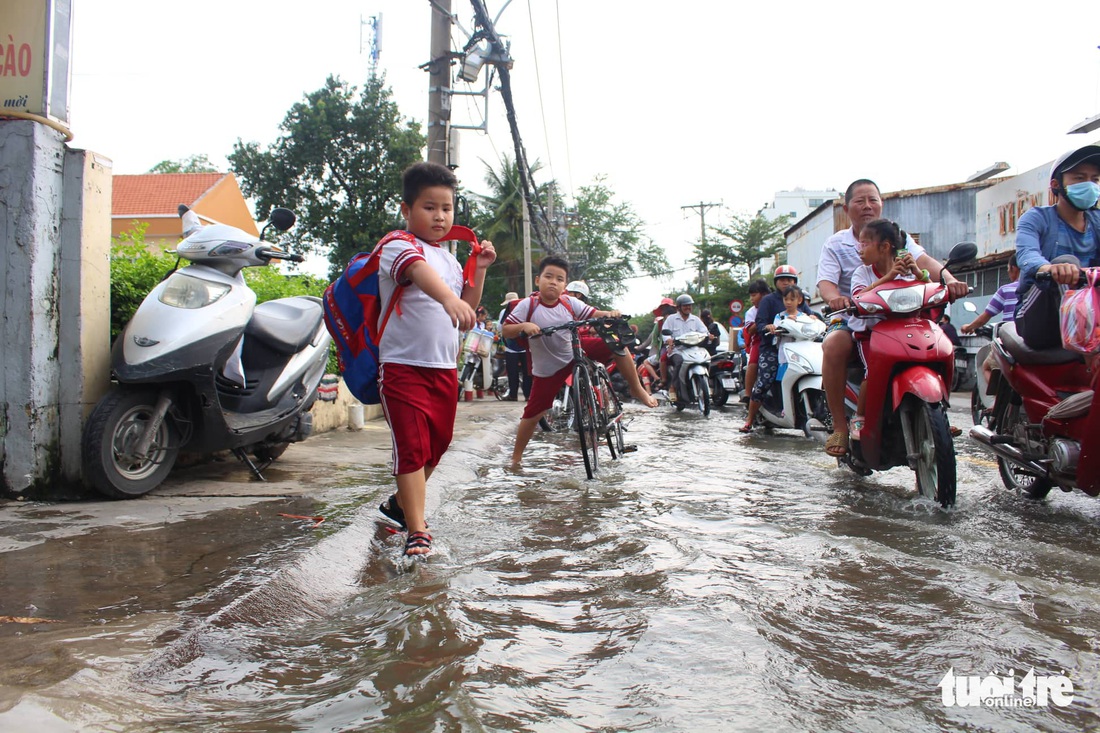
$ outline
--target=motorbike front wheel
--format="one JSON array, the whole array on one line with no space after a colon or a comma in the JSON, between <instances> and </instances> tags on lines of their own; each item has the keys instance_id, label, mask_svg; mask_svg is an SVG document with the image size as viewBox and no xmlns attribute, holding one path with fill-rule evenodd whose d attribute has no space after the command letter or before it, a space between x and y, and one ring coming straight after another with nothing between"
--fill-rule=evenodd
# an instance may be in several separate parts
<instances>
[{"instance_id":1,"label":"motorbike front wheel","mask_svg":"<svg viewBox=\"0 0 1100 733\"><path fill-rule=\"evenodd\" d=\"M694 397L698 408L704 416L709 416L711 403L708 385L708 380L701 374L695 374L693 378Z\"/></svg>"},{"instance_id":2,"label":"motorbike front wheel","mask_svg":"<svg viewBox=\"0 0 1100 733\"><path fill-rule=\"evenodd\" d=\"M937 501L944 509L955 504L957 487L956 456L945 412L939 404L911 401L903 418L909 420L917 455L915 468L918 490L922 496Z\"/></svg>"},{"instance_id":3,"label":"motorbike front wheel","mask_svg":"<svg viewBox=\"0 0 1100 733\"><path fill-rule=\"evenodd\" d=\"M144 455L136 455L135 451L155 410L157 399L155 392L143 390L134 391L123 388L114 388L96 405L85 426L82 442L84 477L97 491L111 498L134 498L145 494L160 485L171 471L179 451L178 439L168 419L163 420L155 432L148 450Z\"/></svg>"}]
</instances>

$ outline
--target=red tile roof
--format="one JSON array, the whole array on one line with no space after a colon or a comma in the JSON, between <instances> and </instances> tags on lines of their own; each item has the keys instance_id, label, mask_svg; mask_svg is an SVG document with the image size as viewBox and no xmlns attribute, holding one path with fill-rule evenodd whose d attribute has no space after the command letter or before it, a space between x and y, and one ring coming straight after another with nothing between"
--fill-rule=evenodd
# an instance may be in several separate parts
<instances>
[{"instance_id":1,"label":"red tile roof","mask_svg":"<svg viewBox=\"0 0 1100 733\"><path fill-rule=\"evenodd\" d=\"M182 203L191 206L229 174L223 173L181 173L169 174L116 175L113 178L112 207L112 216L176 215L178 205Z\"/></svg>"}]
</instances>

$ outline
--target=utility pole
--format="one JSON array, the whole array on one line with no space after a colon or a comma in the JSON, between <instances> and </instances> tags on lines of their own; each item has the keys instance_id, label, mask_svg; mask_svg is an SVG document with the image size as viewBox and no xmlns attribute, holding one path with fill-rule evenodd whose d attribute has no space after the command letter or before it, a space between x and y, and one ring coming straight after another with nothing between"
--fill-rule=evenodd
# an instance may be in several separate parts
<instances>
[{"instance_id":1,"label":"utility pole","mask_svg":"<svg viewBox=\"0 0 1100 733\"><path fill-rule=\"evenodd\" d=\"M431 27L430 60L427 65L429 73L429 104L427 128L428 140L428 161L448 166L449 135L451 104L451 27L452 23L451 0L429 0L432 8Z\"/></svg>"},{"instance_id":2,"label":"utility pole","mask_svg":"<svg viewBox=\"0 0 1100 733\"><path fill-rule=\"evenodd\" d=\"M709 264L706 252L706 235L705 214L711 208L721 206L721 204L715 203L705 203L701 202L696 205L689 205L681 206L681 209L689 209L696 210L700 216L701 236L701 254L702 258L701 283L704 296L709 295Z\"/></svg>"}]
</instances>

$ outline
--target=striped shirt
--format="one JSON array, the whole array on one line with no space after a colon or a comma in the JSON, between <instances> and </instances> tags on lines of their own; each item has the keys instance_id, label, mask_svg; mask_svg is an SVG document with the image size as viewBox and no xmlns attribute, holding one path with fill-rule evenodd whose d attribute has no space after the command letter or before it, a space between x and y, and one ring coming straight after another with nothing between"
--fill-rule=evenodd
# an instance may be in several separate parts
<instances>
[{"instance_id":1,"label":"striped shirt","mask_svg":"<svg viewBox=\"0 0 1100 733\"><path fill-rule=\"evenodd\" d=\"M1017 304L1017 295L1018 281L1014 281L1004 285L999 288L985 308L985 313L992 317L998 314L1002 314L1003 321L1008 322L1014 321Z\"/></svg>"}]
</instances>

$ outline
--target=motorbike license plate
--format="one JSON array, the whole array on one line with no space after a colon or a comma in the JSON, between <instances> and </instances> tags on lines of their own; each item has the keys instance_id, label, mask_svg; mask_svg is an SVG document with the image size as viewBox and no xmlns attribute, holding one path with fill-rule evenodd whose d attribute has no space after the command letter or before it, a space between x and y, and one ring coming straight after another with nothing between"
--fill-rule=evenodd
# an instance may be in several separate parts
<instances>
[{"instance_id":1,"label":"motorbike license plate","mask_svg":"<svg viewBox=\"0 0 1100 733\"><path fill-rule=\"evenodd\" d=\"M721 383L724 389L732 390L736 388L735 380L731 377L721 377Z\"/></svg>"}]
</instances>

